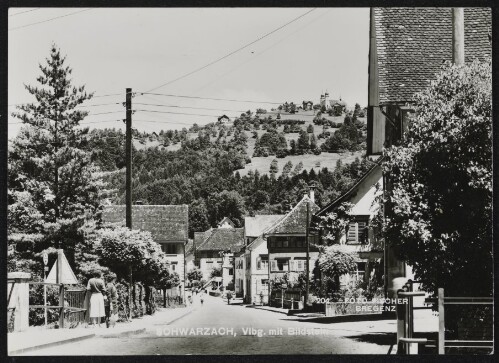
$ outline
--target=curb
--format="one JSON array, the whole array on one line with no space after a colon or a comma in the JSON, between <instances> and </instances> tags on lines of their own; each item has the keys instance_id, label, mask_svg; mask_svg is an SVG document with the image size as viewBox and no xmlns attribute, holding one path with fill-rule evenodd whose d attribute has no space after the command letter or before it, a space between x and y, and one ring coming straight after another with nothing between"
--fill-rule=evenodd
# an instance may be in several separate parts
<instances>
[{"instance_id":1,"label":"curb","mask_svg":"<svg viewBox=\"0 0 499 363\"><path fill-rule=\"evenodd\" d=\"M194 311L196 310L194 309L193 309L189 311L179 317L176 318L166 323L165 325L169 325L177 321L190 314Z\"/></svg>"},{"instance_id":2,"label":"curb","mask_svg":"<svg viewBox=\"0 0 499 363\"><path fill-rule=\"evenodd\" d=\"M57 346L68 343L71 343L88 339L95 337L97 335L94 333L90 334L89 334L73 338L47 343L35 346L28 347L10 351L9 350L8 355L16 355L25 353L45 348Z\"/></svg>"},{"instance_id":3,"label":"curb","mask_svg":"<svg viewBox=\"0 0 499 363\"><path fill-rule=\"evenodd\" d=\"M142 328L138 329L121 332L106 334L107 333L98 334L97 332L96 337L105 338L111 338L128 337L128 336L140 334L146 331L146 328Z\"/></svg>"},{"instance_id":4,"label":"curb","mask_svg":"<svg viewBox=\"0 0 499 363\"><path fill-rule=\"evenodd\" d=\"M273 310L260 307L253 306L255 307L252 308L256 309L263 310L267 311L272 312L283 314L287 316L288 316L288 312L282 311Z\"/></svg>"}]
</instances>

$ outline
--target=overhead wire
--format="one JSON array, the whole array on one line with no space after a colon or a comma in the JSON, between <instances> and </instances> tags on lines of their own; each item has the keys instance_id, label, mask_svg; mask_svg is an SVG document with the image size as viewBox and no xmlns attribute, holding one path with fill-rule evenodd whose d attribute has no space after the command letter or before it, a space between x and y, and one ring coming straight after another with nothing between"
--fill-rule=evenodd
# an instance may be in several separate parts
<instances>
[{"instance_id":1,"label":"overhead wire","mask_svg":"<svg viewBox=\"0 0 499 363\"><path fill-rule=\"evenodd\" d=\"M142 92L137 92L138 94L143 95L152 95L168 97L186 98L191 99L211 100L218 101L235 102L248 103L269 104L273 104L280 105L284 102L259 101L255 100L243 100L233 99L215 98L196 96L183 95L171 94L160 93Z\"/></svg>"},{"instance_id":2,"label":"overhead wire","mask_svg":"<svg viewBox=\"0 0 499 363\"><path fill-rule=\"evenodd\" d=\"M91 8L87 9L85 9L67 14L60 16L59 16L45 20L20 26L8 29L8 31L16 30L39 24L48 22L61 18L77 14L83 12L88 11L93 9Z\"/></svg>"},{"instance_id":3,"label":"overhead wire","mask_svg":"<svg viewBox=\"0 0 499 363\"><path fill-rule=\"evenodd\" d=\"M12 14L9 15L9 17L15 16L26 13L36 11L42 9L40 8L34 8L36 9L27 10L19 12Z\"/></svg>"},{"instance_id":4,"label":"overhead wire","mask_svg":"<svg viewBox=\"0 0 499 363\"><path fill-rule=\"evenodd\" d=\"M315 8L310 10L291 20L277 28L271 31L251 42L223 56L207 64L174 79L164 83L147 91L150 92L171 84L189 76L198 72L229 57L267 37L280 30L291 24L312 12L317 9Z\"/></svg>"}]
</instances>

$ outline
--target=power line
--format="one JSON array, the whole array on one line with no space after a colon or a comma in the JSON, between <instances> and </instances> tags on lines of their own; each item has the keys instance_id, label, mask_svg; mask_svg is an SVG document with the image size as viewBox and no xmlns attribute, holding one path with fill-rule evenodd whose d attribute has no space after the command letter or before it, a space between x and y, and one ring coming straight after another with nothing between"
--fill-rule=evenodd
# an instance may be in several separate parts
<instances>
[{"instance_id":1,"label":"power line","mask_svg":"<svg viewBox=\"0 0 499 363\"><path fill-rule=\"evenodd\" d=\"M35 105L41 103L37 101L35 102L17 103L13 104L9 104L6 106L11 107L25 105L31 104ZM123 96L123 94L121 93L115 93L113 94L108 94L93 96L90 98L112 97L110 96ZM77 107L85 107L87 106L81 105L75 106ZM115 102L117 103L112 103L114 104L118 104L121 102ZM90 104L89 106L91 106Z\"/></svg>"},{"instance_id":2,"label":"power line","mask_svg":"<svg viewBox=\"0 0 499 363\"><path fill-rule=\"evenodd\" d=\"M250 46L263 39L280 30L303 17L317 9L314 8L295 18L290 21L266 34L251 42L223 56L205 65L183 75L165 83L157 87L151 89L146 92L149 92L161 88L182 79L187 77L204 69L223 60L236 53Z\"/></svg>"},{"instance_id":3,"label":"power line","mask_svg":"<svg viewBox=\"0 0 499 363\"><path fill-rule=\"evenodd\" d=\"M88 9L86 9L74 12L60 16L37 22L28 24L26 25L15 27L7 30L10 31L15 30L31 26L39 24L48 22L61 18L77 14L83 12L88 11L93 9L90 8Z\"/></svg>"},{"instance_id":4,"label":"power line","mask_svg":"<svg viewBox=\"0 0 499 363\"><path fill-rule=\"evenodd\" d=\"M144 92L137 92L141 95L148 95L146 94L152 95L168 97L186 98L193 99L213 100L216 101L238 102L247 103L269 104L273 104L280 105L284 103L280 102L261 101L249 100L242 100L232 99L212 98L196 96L181 95L169 94L158 93Z\"/></svg>"},{"instance_id":5,"label":"power line","mask_svg":"<svg viewBox=\"0 0 499 363\"><path fill-rule=\"evenodd\" d=\"M280 40L274 43L259 53L233 68L227 72L223 73L222 75L199 88L193 93L197 93L202 90L223 78L246 64L255 60L255 59L289 38L293 35L307 27L311 24L331 11L329 10L314 18L303 26L288 35Z\"/></svg>"},{"instance_id":6,"label":"power line","mask_svg":"<svg viewBox=\"0 0 499 363\"><path fill-rule=\"evenodd\" d=\"M16 13L9 15L9 17L15 16L18 15L25 13L31 12L34 11L40 10L40 8L36 8L34 9L28 10Z\"/></svg>"},{"instance_id":7,"label":"power line","mask_svg":"<svg viewBox=\"0 0 499 363\"><path fill-rule=\"evenodd\" d=\"M138 109L136 109L133 111L144 112L160 113L173 114L187 115L198 116L217 117L217 115L198 114L190 113L186 113L167 111L148 110Z\"/></svg>"},{"instance_id":8,"label":"power line","mask_svg":"<svg viewBox=\"0 0 499 363\"><path fill-rule=\"evenodd\" d=\"M245 112L247 111L241 110L221 109L212 108L194 107L184 106L172 105L158 104L138 103L134 103L134 105L152 106L159 107L163 107L182 108L192 109L205 110L219 111L238 112Z\"/></svg>"}]
</instances>

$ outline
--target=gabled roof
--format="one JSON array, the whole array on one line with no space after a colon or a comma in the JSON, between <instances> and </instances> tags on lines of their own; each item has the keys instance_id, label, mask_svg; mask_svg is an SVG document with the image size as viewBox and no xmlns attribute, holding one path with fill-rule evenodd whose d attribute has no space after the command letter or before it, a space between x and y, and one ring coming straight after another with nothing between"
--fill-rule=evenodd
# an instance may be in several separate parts
<instances>
[{"instance_id":1,"label":"gabled roof","mask_svg":"<svg viewBox=\"0 0 499 363\"><path fill-rule=\"evenodd\" d=\"M280 234L305 234L307 226L307 203L309 203L309 219L320 209L306 194L299 203L279 221L272 227L265 231L265 235Z\"/></svg>"},{"instance_id":2,"label":"gabled roof","mask_svg":"<svg viewBox=\"0 0 499 363\"><path fill-rule=\"evenodd\" d=\"M229 119L227 120L231 119L226 115L225 114L223 115L219 117L218 116L218 121L222 120L223 119Z\"/></svg>"},{"instance_id":3,"label":"gabled roof","mask_svg":"<svg viewBox=\"0 0 499 363\"><path fill-rule=\"evenodd\" d=\"M224 217L218 224L219 227L225 223L227 223L233 227L235 227L235 225L233 221L229 218L228 217Z\"/></svg>"},{"instance_id":4,"label":"gabled roof","mask_svg":"<svg viewBox=\"0 0 499 363\"><path fill-rule=\"evenodd\" d=\"M151 232L154 241L159 242L184 242L188 240L188 205L132 205L132 228ZM126 205L112 205L103 207L102 218L103 222L116 224L125 225L126 213Z\"/></svg>"},{"instance_id":5,"label":"gabled roof","mask_svg":"<svg viewBox=\"0 0 499 363\"><path fill-rule=\"evenodd\" d=\"M256 215L253 217L245 217L244 221L245 225L245 237L258 237L262 235L266 229L270 227L280 220L285 215Z\"/></svg>"},{"instance_id":6,"label":"gabled roof","mask_svg":"<svg viewBox=\"0 0 499 363\"><path fill-rule=\"evenodd\" d=\"M367 190L379 180L382 175L382 170L380 164L382 160L381 157L375 164L360 177L352 187L339 197L327 205L319 211L314 215L314 219L319 216L323 216L327 213L329 213L339 206L344 202L350 201L350 203L355 196L358 200L363 196L358 194L360 189L367 189Z\"/></svg>"},{"instance_id":7,"label":"gabled roof","mask_svg":"<svg viewBox=\"0 0 499 363\"><path fill-rule=\"evenodd\" d=\"M346 106L346 103L340 99L341 100L330 100L330 105L333 106L337 105L342 106Z\"/></svg>"},{"instance_id":8,"label":"gabled roof","mask_svg":"<svg viewBox=\"0 0 499 363\"><path fill-rule=\"evenodd\" d=\"M430 81L434 79L444 61L452 61L452 8L401 8L373 8L376 43L379 78L379 100L380 104L411 101L414 94L429 86ZM474 57L482 59L486 56L491 56L492 48L489 36L491 29L491 8L464 8L465 36L465 61L470 62Z\"/></svg>"},{"instance_id":9,"label":"gabled roof","mask_svg":"<svg viewBox=\"0 0 499 363\"><path fill-rule=\"evenodd\" d=\"M233 228L229 229L225 228L217 228L212 230L212 231L208 238L198 247L196 247L196 251L227 251L229 250L233 252L237 251L244 246L244 228Z\"/></svg>"}]
</instances>

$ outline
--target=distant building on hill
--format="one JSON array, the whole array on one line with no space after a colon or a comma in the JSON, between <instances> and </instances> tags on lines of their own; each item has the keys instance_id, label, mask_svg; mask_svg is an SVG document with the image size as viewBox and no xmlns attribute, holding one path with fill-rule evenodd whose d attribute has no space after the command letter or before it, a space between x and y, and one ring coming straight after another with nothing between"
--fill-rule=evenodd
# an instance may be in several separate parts
<instances>
[{"instance_id":1,"label":"distant building on hill","mask_svg":"<svg viewBox=\"0 0 499 363\"><path fill-rule=\"evenodd\" d=\"M225 114L219 117L218 118L218 122L222 123L226 123L230 121L230 118L226 115Z\"/></svg>"},{"instance_id":2,"label":"distant building on hill","mask_svg":"<svg viewBox=\"0 0 499 363\"><path fill-rule=\"evenodd\" d=\"M302 104L303 106L303 110L313 110L313 102L311 101L303 101Z\"/></svg>"}]
</instances>

